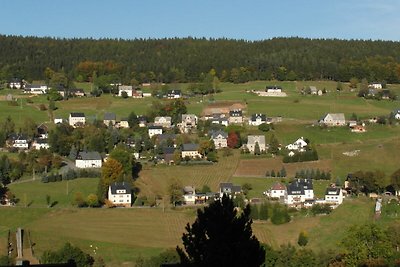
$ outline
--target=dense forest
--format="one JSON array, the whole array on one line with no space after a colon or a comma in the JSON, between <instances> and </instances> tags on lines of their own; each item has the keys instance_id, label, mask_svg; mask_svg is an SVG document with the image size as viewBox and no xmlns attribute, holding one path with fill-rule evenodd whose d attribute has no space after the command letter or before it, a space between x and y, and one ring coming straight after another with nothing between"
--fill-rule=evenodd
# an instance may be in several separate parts
<instances>
[{"instance_id":1,"label":"dense forest","mask_svg":"<svg viewBox=\"0 0 400 267\"><path fill-rule=\"evenodd\" d=\"M11 36L0 35L0 80L5 81L15 77L23 78L29 81L46 79L46 69L58 72L64 72L71 80L84 81L91 81L93 76L106 78L110 82L134 83L151 82L200 82L210 70L222 81L228 81L236 83L259 79L296 80L309 80L322 79L342 81L348 81L353 77L360 79L365 78L370 81L385 81L389 83L400 83L400 42L384 41L287 38L277 38L260 41L254 41L223 39L200 39L192 38L123 40L119 39L63 39Z\"/></svg>"}]
</instances>

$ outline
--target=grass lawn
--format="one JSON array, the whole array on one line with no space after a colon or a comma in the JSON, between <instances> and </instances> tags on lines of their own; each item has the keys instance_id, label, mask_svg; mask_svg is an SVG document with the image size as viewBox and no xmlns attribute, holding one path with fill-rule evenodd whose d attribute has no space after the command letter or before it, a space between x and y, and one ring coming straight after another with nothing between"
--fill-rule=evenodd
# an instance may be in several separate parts
<instances>
[{"instance_id":1,"label":"grass lawn","mask_svg":"<svg viewBox=\"0 0 400 267\"><path fill-rule=\"evenodd\" d=\"M19 200L17 204L19 206L42 207L47 207L46 195L50 195L50 202L57 202L56 207L70 207L76 193L81 192L85 198L92 193L96 193L99 178L80 178L74 180L49 183L43 183L39 181L18 183L9 185L10 190L14 193Z\"/></svg>"}]
</instances>

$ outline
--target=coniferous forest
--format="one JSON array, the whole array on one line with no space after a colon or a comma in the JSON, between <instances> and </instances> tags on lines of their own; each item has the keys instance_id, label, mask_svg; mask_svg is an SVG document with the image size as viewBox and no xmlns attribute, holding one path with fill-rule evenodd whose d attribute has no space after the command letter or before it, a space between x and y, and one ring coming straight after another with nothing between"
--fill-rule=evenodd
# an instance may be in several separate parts
<instances>
[{"instance_id":1,"label":"coniferous forest","mask_svg":"<svg viewBox=\"0 0 400 267\"><path fill-rule=\"evenodd\" d=\"M400 83L400 43L391 41L286 38L277 38L260 41L221 39L176 38L172 39L136 39L132 40L112 39L63 39L11 36L0 35L0 79L5 81L15 77L22 78L29 81L46 79L46 68L59 72L63 71L70 79L78 81L92 81L93 75L106 77L111 81L126 83L159 82L192 82L201 81L212 68L221 81L238 83L253 80L266 80L270 79L285 80L327 80L348 81L353 77L360 79L365 78L371 81L384 81L390 83Z\"/></svg>"}]
</instances>

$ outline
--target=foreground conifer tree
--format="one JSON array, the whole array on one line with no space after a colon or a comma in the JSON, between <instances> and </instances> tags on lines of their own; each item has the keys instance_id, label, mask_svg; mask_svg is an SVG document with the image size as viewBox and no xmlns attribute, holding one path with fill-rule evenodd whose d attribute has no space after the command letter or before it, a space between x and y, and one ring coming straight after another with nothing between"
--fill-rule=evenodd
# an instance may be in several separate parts
<instances>
[{"instance_id":1,"label":"foreground conifer tree","mask_svg":"<svg viewBox=\"0 0 400 267\"><path fill-rule=\"evenodd\" d=\"M265 250L252 232L250 214L250 208L249 204L239 215L232 200L228 197L224 195L222 199L214 202L203 209L198 209L196 221L192 225L187 224L186 229L187 233L184 233L182 238L184 249L177 247L177 251L180 257L182 266L261 266L265 260Z\"/></svg>"}]
</instances>

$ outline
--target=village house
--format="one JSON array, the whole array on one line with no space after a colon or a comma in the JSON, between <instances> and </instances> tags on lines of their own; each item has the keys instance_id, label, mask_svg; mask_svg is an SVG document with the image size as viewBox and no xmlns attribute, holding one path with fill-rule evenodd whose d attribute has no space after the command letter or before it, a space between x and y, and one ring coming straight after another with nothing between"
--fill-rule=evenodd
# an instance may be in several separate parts
<instances>
[{"instance_id":1,"label":"village house","mask_svg":"<svg viewBox=\"0 0 400 267\"><path fill-rule=\"evenodd\" d=\"M184 204L189 205L194 205L196 201L196 193L194 187L190 186L185 186L183 189L183 200Z\"/></svg>"},{"instance_id":2,"label":"village house","mask_svg":"<svg viewBox=\"0 0 400 267\"><path fill-rule=\"evenodd\" d=\"M287 191L285 197L285 204L289 205L290 206L297 206L302 205L307 201L315 200L314 199L314 197L313 184L311 179L296 179L287 186Z\"/></svg>"},{"instance_id":3,"label":"village house","mask_svg":"<svg viewBox=\"0 0 400 267\"><path fill-rule=\"evenodd\" d=\"M19 80L21 79L16 78L12 79L8 84L8 87L11 89L20 89L24 87L23 85L23 81Z\"/></svg>"},{"instance_id":4,"label":"village house","mask_svg":"<svg viewBox=\"0 0 400 267\"><path fill-rule=\"evenodd\" d=\"M132 94L132 97L135 98L143 98L143 92L140 90L139 89L135 89Z\"/></svg>"},{"instance_id":5,"label":"village house","mask_svg":"<svg viewBox=\"0 0 400 267\"><path fill-rule=\"evenodd\" d=\"M198 117L196 115L192 114L182 114L182 120L180 124L179 125L180 131L183 133L189 133L191 129L196 128L197 126L198 121Z\"/></svg>"},{"instance_id":6,"label":"village house","mask_svg":"<svg viewBox=\"0 0 400 267\"><path fill-rule=\"evenodd\" d=\"M54 123L57 124L61 124L65 121L61 118L54 118Z\"/></svg>"},{"instance_id":7,"label":"village house","mask_svg":"<svg viewBox=\"0 0 400 267\"><path fill-rule=\"evenodd\" d=\"M265 152L266 150L266 145L265 136L263 135L249 135L248 137L248 141L246 146L248 150L252 155L253 153L254 155L255 151L256 144L258 144L260 152L261 153Z\"/></svg>"},{"instance_id":8,"label":"village house","mask_svg":"<svg viewBox=\"0 0 400 267\"><path fill-rule=\"evenodd\" d=\"M188 143L190 144L184 144L182 145L181 156L184 160L185 157L194 158L200 158L202 157L200 153L198 152L198 148L199 148L198 144Z\"/></svg>"},{"instance_id":9,"label":"village house","mask_svg":"<svg viewBox=\"0 0 400 267\"><path fill-rule=\"evenodd\" d=\"M234 185L231 183L220 183L219 192L219 197L222 198L224 194L230 197L230 198L234 197L233 198L237 195L242 193L242 189L241 186Z\"/></svg>"},{"instance_id":10,"label":"village house","mask_svg":"<svg viewBox=\"0 0 400 267\"><path fill-rule=\"evenodd\" d=\"M148 121L146 117L147 116L139 115L137 117L138 119L139 127L146 127L147 125Z\"/></svg>"},{"instance_id":11,"label":"village house","mask_svg":"<svg viewBox=\"0 0 400 267\"><path fill-rule=\"evenodd\" d=\"M172 124L172 118L168 116L164 116L166 117L155 117L154 122L154 126L159 126L167 128L170 128Z\"/></svg>"},{"instance_id":12,"label":"village house","mask_svg":"<svg viewBox=\"0 0 400 267\"><path fill-rule=\"evenodd\" d=\"M238 109L233 109L235 110L230 110L229 115L229 124L242 124L243 122L243 115L242 110Z\"/></svg>"},{"instance_id":13,"label":"village house","mask_svg":"<svg viewBox=\"0 0 400 267\"><path fill-rule=\"evenodd\" d=\"M281 93L282 91L282 87L278 86L274 85L276 86L266 86L266 92L271 93Z\"/></svg>"},{"instance_id":14,"label":"village house","mask_svg":"<svg viewBox=\"0 0 400 267\"><path fill-rule=\"evenodd\" d=\"M134 90L132 86L125 85L122 85L118 86L118 96L120 96L121 97L124 91L126 93L128 97L133 97L133 92Z\"/></svg>"},{"instance_id":15,"label":"village house","mask_svg":"<svg viewBox=\"0 0 400 267\"><path fill-rule=\"evenodd\" d=\"M35 139L32 144L32 148L37 150L44 149L49 149L50 147L48 143L47 139Z\"/></svg>"},{"instance_id":16,"label":"village house","mask_svg":"<svg viewBox=\"0 0 400 267\"><path fill-rule=\"evenodd\" d=\"M129 123L127 118L121 118L121 119L117 124L118 127L121 128L129 128Z\"/></svg>"},{"instance_id":17,"label":"village house","mask_svg":"<svg viewBox=\"0 0 400 267\"><path fill-rule=\"evenodd\" d=\"M46 94L49 89L47 85L39 84L37 85L27 84L24 89L24 93L34 94L37 95Z\"/></svg>"},{"instance_id":18,"label":"village house","mask_svg":"<svg viewBox=\"0 0 400 267\"><path fill-rule=\"evenodd\" d=\"M175 148L173 147L166 147L164 148L163 149L163 154L162 158L163 162L167 164L171 164L174 163L174 158Z\"/></svg>"},{"instance_id":19,"label":"village house","mask_svg":"<svg viewBox=\"0 0 400 267\"><path fill-rule=\"evenodd\" d=\"M292 151L304 152L305 151L307 146L308 146L307 142L302 138L304 137L300 137L293 143L286 146L286 149Z\"/></svg>"},{"instance_id":20,"label":"village house","mask_svg":"<svg viewBox=\"0 0 400 267\"><path fill-rule=\"evenodd\" d=\"M163 132L163 128L160 126L149 126L148 129L148 134L150 138L151 138L156 135L161 135Z\"/></svg>"},{"instance_id":21,"label":"village house","mask_svg":"<svg viewBox=\"0 0 400 267\"><path fill-rule=\"evenodd\" d=\"M343 113L327 113L319 122L328 126L345 126L346 124L345 117Z\"/></svg>"},{"instance_id":22,"label":"village house","mask_svg":"<svg viewBox=\"0 0 400 267\"><path fill-rule=\"evenodd\" d=\"M78 113L74 112L76 113L70 113L69 118L69 125L75 128L77 127L81 127L85 125L86 121L85 114L83 113Z\"/></svg>"},{"instance_id":23,"label":"village house","mask_svg":"<svg viewBox=\"0 0 400 267\"><path fill-rule=\"evenodd\" d=\"M37 137L40 139L47 139L48 137L48 127L44 124L40 124L37 128Z\"/></svg>"},{"instance_id":24,"label":"village house","mask_svg":"<svg viewBox=\"0 0 400 267\"><path fill-rule=\"evenodd\" d=\"M369 84L370 89L371 88L378 89L382 89L383 88L381 83L374 82L374 83Z\"/></svg>"},{"instance_id":25,"label":"village house","mask_svg":"<svg viewBox=\"0 0 400 267\"><path fill-rule=\"evenodd\" d=\"M337 205L335 206L342 204L343 200L343 192L341 188L337 187L330 187L326 189L325 196L325 203L331 205Z\"/></svg>"},{"instance_id":26,"label":"village house","mask_svg":"<svg viewBox=\"0 0 400 267\"><path fill-rule=\"evenodd\" d=\"M252 114L252 115L249 120L249 125L256 126L258 126L264 123L267 123L267 119L265 114Z\"/></svg>"},{"instance_id":27,"label":"village house","mask_svg":"<svg viewBox=\"0 0 400 267\"><path fill-rule=\"evenodd\" d=\"M227 117L221 116L221 114L214 114L214 116L210 119L208 120L210 120L212 124L216 124L220 125L227 126L229 125L229 121Z\"/></svg>"},{"instance_id":28,"label":"village house","mask_svg":"<svg viewBox=\"0 0 400 267\"><path fill-rule=\"evenodd\" d=\"M286 186L279 182L278 182L274 184L273 185L268 191L263 192L263 194L267 197L276 199L280 199L285 197L286 193Z\"/></svg>"},{"instance_id":29,"label":"village house","mask_svg":"<svg viewBox=\"0 0 400 267\"><path fill-rule=\"evenodd\" d=\"M216 149L226 148L228 146L227 144L228 134L225 132L221 130L216 130L218 131L210 131L209 134L211 140L213 140L214 144Z\"/></svg>"},{"instance_id":30,"label":"village house","mask_svg":"<svg viewBox=\"0 0 400 267\"><path fill-rule=\"evenodd\" d=\"M181 90L178 90L174 89L172 90L168 90L166 97L169 99L178 99L182 97Z\"/></svg>"},{"instance_id":31,"label":"village house","mask_svg":"<svg viewBox=\"0 0 400 267\"><path fill-rule=\"evenodd\" d=\"M114 182L109 186L108 193L108 200L115 206L131 207L132 201L132 193L131 186L126 182Z\"/></svg>"},{"instance_id":32,"label":"village house","mask_svg":"<svg viewBox=\"0 0 400 267\"><path fill-rule=\"evenodd\" d=\"M397 109L392 112L395 119L400 120L400 109Z\"/></svg>"},{"instance_id":33,"label":"village house","mask_svg":"<svg viewBox=\"0 0 400 267\"><path fill-rule=\"evenodd\" d=\"M15 134L10 137L12 146L13 148L22 149L29 149L30 142L29 138L25 135L21 134Z\"/></svg>"},{"instance_id":34,"label":"village house","mask_svg":"<svg viewBox=\"0 0 400 267\"><path fill-rule=\"evenodd\" d=\"M77 88L70 88L69 91L70 96L78 97L82 97L86 96L85 91L83 89Z\"/></svg>"},{"instance_id":35,"label":"village house","mask_svg":"<svg viewBox=\"0 0 400 267\"><path fill-rule=\"evenodd\" d=\"M92 151L94 152L88 152L83 151L79 152L76 159L75 160L75 166L78 168L101 168L102 166L102 158L99 152Z\"/></svg>"},{"instance_id":36,"label":"village house","mask_svg":"<svg viewBox=\"0 0 400 267\"><path fill-rule=\"evenodd\" d=\"M104 116L103 123L107 126L112 125L113 127L116 123L116 114L114 113L108 113L108 112L104 114Z\"/></svg>"}]
</instances>

